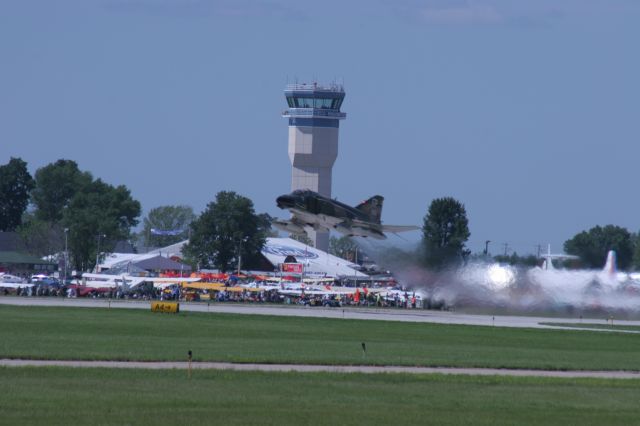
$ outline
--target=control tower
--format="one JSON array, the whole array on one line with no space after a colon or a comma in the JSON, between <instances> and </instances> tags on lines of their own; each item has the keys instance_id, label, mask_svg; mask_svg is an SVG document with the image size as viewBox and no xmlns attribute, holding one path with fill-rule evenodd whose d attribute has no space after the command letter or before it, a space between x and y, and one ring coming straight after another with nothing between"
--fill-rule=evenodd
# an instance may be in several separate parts
<instances>
[{"instance_id":1,"label":"control tower","mask_svg":"<svg viewBox=\"0 0 640 426\"><path fill-rule=\"evenodd\" d=\"M292 165L291 190L309 189L327 197L331 197L332 175L332 167L337 157L338 145L339 121L346 118L346 113L339 111L345 96L343 86L335 84L323 86L316 83L309 84L295 84L287 85L285 95L289 108L283 112L283 116L289 120L289 133L288 152ZM329 232L312 231L310 236L316 248L328 252L329 240Z\"/></svg>"}]
</instances>

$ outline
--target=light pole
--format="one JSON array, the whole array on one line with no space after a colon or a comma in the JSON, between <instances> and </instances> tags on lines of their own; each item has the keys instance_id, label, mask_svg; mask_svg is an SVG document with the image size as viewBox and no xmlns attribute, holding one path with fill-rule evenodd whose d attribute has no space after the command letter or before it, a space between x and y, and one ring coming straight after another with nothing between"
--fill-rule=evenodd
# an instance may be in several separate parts
<instances>
[{"instance_id":1,"label":"light pole","mask_svg":"<svg viewBox=\"0 0 640 426\"><path fill-rule=\"evenodd\" d=\"M241 268L242 254L242 238L240 238L239 243L238 258L237 271L237 275L240 275Z\"/></svg>"},{"instance_id":2,"label":"light pole","mask_svg":"<svg viewBox=\"0 0 640 426\"><path fill-rule=\"evenodd\" d=\"M68 273L68 236L69 228L64 228L65 238L65 244L64 265L64 271L63 282L66 281Z\"/></svg>"},{"instance_id":3,"label":"light pole","mask_svg":"<svg viewBox=\"0 0 640 426\"><path fill-rule=\"evenodd\" d=\"M93 272L97 273L98 271L99 260L100 250L100 246L101 238L103 238L107 236L104 234L98 234L97 239L97 249L96 258L95 271Z\"/></svg>"},{"instance_id":4,"label":"light pole","mask_svg":"<svg viewBox=\"0 0 640 426\"><path fill-rule=\"evenodd\" d=\"M486 240L485 243L485 247L484 254L487 255L488 255L488 247L490 242L491 242L490 240Z\"/></svg>"},{"instance_id":5,"label":"light pole","mask_svg":"<svg viewBox=\"0 0 640 426\"><path fill-rule=\"evenodd\" d=\"M239 243L238 258L237 269L237 273L239 276L241 271L242 255L242 243L248 241L249 238L247 236L243 236L239 238Z\"/></svg>"}]
</instances>

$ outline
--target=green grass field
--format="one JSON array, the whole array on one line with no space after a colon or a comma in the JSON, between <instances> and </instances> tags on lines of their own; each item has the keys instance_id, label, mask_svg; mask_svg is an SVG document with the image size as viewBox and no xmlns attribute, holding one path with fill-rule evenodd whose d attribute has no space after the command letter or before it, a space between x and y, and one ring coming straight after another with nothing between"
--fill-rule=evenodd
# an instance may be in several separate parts
<instances>
[{"instance_id":1,"label":"green grass field","mask_svg":"<svg viewBox=\"0 0 640 426\"><path fill-rule=\"evenodd\" d=\"M158 360L185 360L187 351L193 349L195 361L263 362L267 363L408 365L551 369L640 370L640 338L632 334L561 330L519 329L375 321L196 313L156 314L142 310L69 308L20 307L2 305L0 309L0 357L43 359ZM362 358L361 342L367 342L367 359Z\"/></svg>"},{"instance_id":2,"label":"green grass field","mask_svg":"<svg viewBox=\"0 0 640 426\"><path fill-rule=\"evenodd\" d=\"M541 325L558 326L575 328L580 329L588 328L589 329L615 330L630 331L640 331L640 326L631 326L611 324L593 323L573 323L551 322L542 322Z\"/></svg>"},{"instance_id":3,"label":"green grass field","mask_svg":"<svg viewBox=\"0 0 640 426\"><path fill-rule=\"evenodd\" d=\"M492 425L496 424L563 425L631 425L640 423L640 380L555 379L384 374L276 373L215 371L195 371L191 380L184 371L48 368L0 368L2 392L0 399L0 424L45 424L49 425L86 424L98 425L119 424L153 425L162 424L265 424L280 425L321 424L385 424Z\"/></svg>"}]
</instances>

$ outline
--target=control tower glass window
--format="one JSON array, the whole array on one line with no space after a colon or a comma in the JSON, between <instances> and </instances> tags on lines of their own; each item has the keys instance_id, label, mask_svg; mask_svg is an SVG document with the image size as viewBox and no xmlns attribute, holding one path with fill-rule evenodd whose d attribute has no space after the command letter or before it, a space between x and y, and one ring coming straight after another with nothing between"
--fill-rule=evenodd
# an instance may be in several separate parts
<instances>
[{"instance_id":1,"label":"control tower glass window","mask_svg":"<svg viewBox=\"0 0 640 426\"><path fill-rule=\"evenodd\" d=\"M326 109L330 109L339 110L341 106L343 99L339 98L316 98L298 97L289 96L287 99L288 106L291 108L305 108Z\"/></svg>"}]
</instances>

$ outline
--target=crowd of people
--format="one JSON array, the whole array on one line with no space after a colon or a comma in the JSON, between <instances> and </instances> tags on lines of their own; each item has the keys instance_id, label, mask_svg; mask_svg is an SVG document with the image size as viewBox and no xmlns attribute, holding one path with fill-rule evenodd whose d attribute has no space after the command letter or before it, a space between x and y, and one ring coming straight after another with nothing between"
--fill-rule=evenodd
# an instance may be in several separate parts
<instances>
[{"instance_id":1,"label":"crowd of people","mask_svg":"<svg viewBox=\"0 0 640 426\"><path fill-rule=\"evenodd\" d=\"M364 287L348 287L348 291L336 292L320 292L303 284L296 291L284 286L255 282L248 284L232 276L223 282L217 282L218 287L214 289L190 288L187 283L166 285L162 287L154 286L153 282L145 282L132 288L116 287L99 287L82 285L78 280L63 282L51 277L39 277L31 282L19 283L4 287L0 283L0 294L6 296L29 297L60 297L75 298L79 297L113 299L150 300L169 300L189 302L248 303L263 303L293 305L333 307L355 306L376 307L421 308L422 299L414 293L398 290L390 291Z\"/></svg>"}]
</instances>

